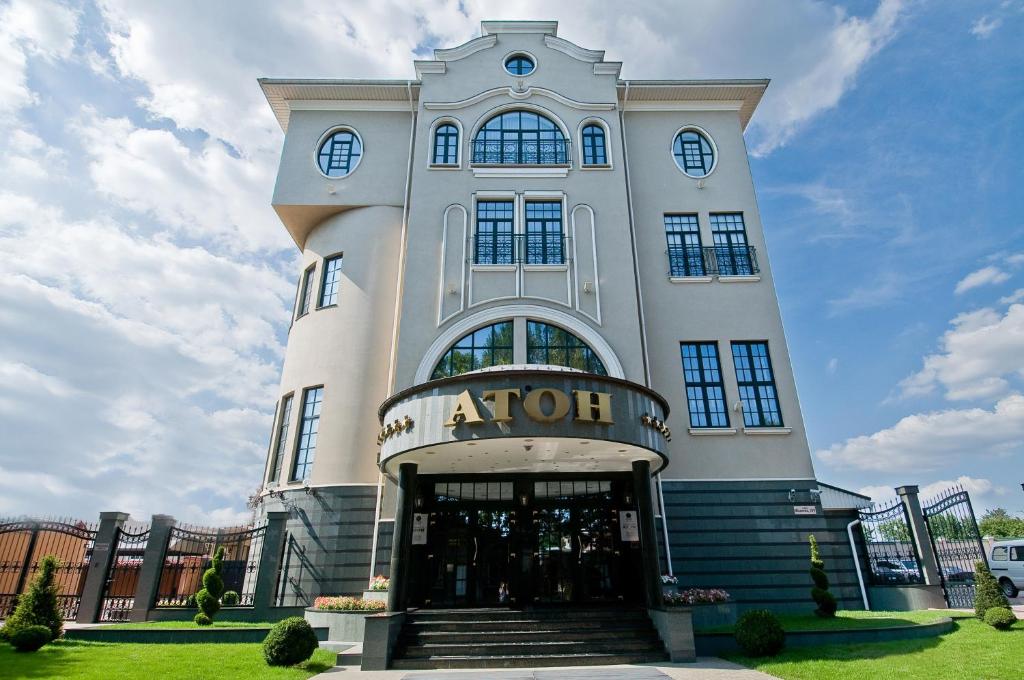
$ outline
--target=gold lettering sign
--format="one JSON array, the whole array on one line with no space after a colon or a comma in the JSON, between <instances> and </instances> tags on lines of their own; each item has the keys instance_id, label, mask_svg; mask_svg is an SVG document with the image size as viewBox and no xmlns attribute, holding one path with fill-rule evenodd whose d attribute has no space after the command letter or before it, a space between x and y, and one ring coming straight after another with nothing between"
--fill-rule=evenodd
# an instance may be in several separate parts
<instances>
[{"instance_id":1,"label":"gold lettering sign","mask_svg":"<svg viewBox=\"0 0 1024 680\"><path fill-rule=\"evenodd\" d=\"M468 425L483 423L484 421L477 410L476 405L469 390L465 390L458 395L456 406L450 417L444 424L447 427L454 427L459 423L460 419Z\"/></svg>"},{"instance_id":2,"label":"gold lettering sign","mask_svg":"<svg viewBox=\"0 0 1024 680\"><path fill-rule=\"evenodd\" d=\"M524 410L534 420L545 423L553 422L563 418L568 414L570 407L570 401L567 395L562 391L550 388L538 388L531 391L523 401ZM549 414L545 414L540 403L544 395L549 395L553 402L553 408Z\"/></svg>"},{"instance_id":3,"label":"gold lettering sign","mask_svg":"<svg viewBox=\"0 0 1024 680\"><path fill-rule=\"evenodd\" d=\"M578 422L594 422L600 424L613 424L611 405L612 395L608 393L579 390L572 390L576 400L577 415L575 419Z\"/></svg>"},{"instance_id":4,"label":"gold lettering sign","mask_svg":"<svg viewBox=\"0 0 1024 680\"><path fill-rule=\"evenodd\" d=\"M573 405L573 400L565 392L552 388L542 387L531 390L522 401L523 409L532 420L543 423L551 423L566 418ZM613 425L612 394L585 390L572 390L576 411L575 422L603 425ZM511 410L512 400L521 398L521 391L517 388L499 388L482 391L482 399L493 402L493 412L489 420L498 423L510 423L514 420ZM473 425L485 422L469 389L459 394L453 411L444 426L455 427L461 423Z\"/></svg>"},{"instance_id":5,"label":"gold lettering sign","mask_svg":"<svg viewBox=\"0 0 1024 680\"><path fill-rule=\"evenodd\" d=\"M510 401L511 397L520 398L520 390L517 388L505 388L501 389L484 391L482 394L483 400L490 400L494 402L494 408L492 422L511 422L513 419L510 412Z\"/></svg>"}]
</instances>

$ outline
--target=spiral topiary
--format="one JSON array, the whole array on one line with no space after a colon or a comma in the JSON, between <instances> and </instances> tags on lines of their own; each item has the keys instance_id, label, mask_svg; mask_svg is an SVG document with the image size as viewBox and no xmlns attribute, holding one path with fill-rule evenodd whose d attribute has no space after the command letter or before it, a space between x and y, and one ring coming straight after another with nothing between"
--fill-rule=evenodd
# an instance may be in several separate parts
<instances>
[{"instance_id":1,"label":"spiral topiary","mask_svg":"<svg viewBox=\"0 0 1024 680\"><path fill-rule=\"evenodd\" d=\"M219 547L212 558L212 566L204 572L202 579L204 588L195 594L196 603L200 611L193 619L196 624L202 626L211 625L214 617L220 608L220 598L225 588L221 573L223 565L224 547Z\"/></svg>"},{"instance_id":2,"label":"spiral topiary","mask_svg":"<svg viewBox=\"0 0 1024 680\"><path fill-rule=\"evenodd\" d=\"M815 612L819 617L828 618L834 617L838 606L836 599L829 591L829 580L824 569L825 564L821 557L815 536L811 534L809 538L811 557L811 568L809 572L815 586L811 590L811 597L817 605Z\"/></svg>"}]
</instances>

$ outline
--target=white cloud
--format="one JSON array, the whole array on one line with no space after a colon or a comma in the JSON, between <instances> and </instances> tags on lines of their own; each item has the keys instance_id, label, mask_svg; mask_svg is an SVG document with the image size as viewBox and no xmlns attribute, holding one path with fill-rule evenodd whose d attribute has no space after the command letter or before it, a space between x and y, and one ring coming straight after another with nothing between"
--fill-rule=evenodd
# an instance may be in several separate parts
<instances>
[{"instance_id":1,"label":"white cloud","mask_svg":"<svg viewBox=\"0 0 1024 680\"><path fill-rule=\"evenodd\" d=\"M49 0L16 0L0 7L0 115L8 114L35 102L37 95L29 88L27 71L29 57L36 57L50 61L66 58L71 54L78 28L78 15L76 11Z\"/></svg>"},{"instance_id":2,"label":"white cloud","mask_svg":"<svg viewBox=\"0 0 1024 680\"><path fill-rule=\"evenodd\" d=\"M1004 282L1011 278L1009 274L995 266L990 265L970 273L957 283L954 291L957 295L962 294L972 289L987 285L996 285Z\"/></svg>"},{"instance_id":3,"label":"white cloud","mask_svg":"<svg viewBox=\"0 0 1024 680\"><path fill-rule=\"evenodd\" d=\"M1014 455L1017 459L1014 465L1020 465L1019 455L1024 448L1024 396L1015 393L999 401L992 410L977 408L959 410L955 409L912 415L903 418L894 425L873 434L855 437L816 452L816 457L831 466L878 472L919 472L937 469L949 463L964 463L978 457L1007 456Z\"/></svg>"},{"instance_id":4,"label":"white cloud","mask_svg":"<svg viewBox=\"0 0 1024 680\"><path fill-rule=\"evenodd\" d=\"M1002 19L998 17L981 16L971 26L970 33L981 39L987 39L1002 23Z\"/></svg>"},{"instance_id":5,"label":"white cloud","mask_svg":"<svg viewBox=\"0 0 1024 680\"><path fill-rule=\"evenodd\" d=\"M975 506L979 507L979 501L987 506L991 506L987 499L992 493L999 494L1005 493L1005 489L996 488L991 480L983 478L974 478L966 475L962 475L955 479L938 480L919 487L919 498L925 502L955 487L959 486L969 493ZM890 501L897 498L894 486L876 485L859 488L858 493L869 496L876 505Z\"/></svg>"},{"instance_id":6,"label":"white cloud","mask_svg":"<svg viewBox=\"0 0 1024 680\"><path fill-rule=\"evenodd\" d=\"M1024 288L1015 290L1012 294L999 298L999 304L1008 305L1024 301Z\"/></svg>"},{"instance_id":7,"label":"white cloud","mask_svg":"<svg viewBox=\"0 0 1024 680\"><path fill-rule=\"evenodd\" d=\"M827 374L833 375L837 372L839 365L839 360L837 357L833 357L827 362L826 369Z\"/></svg>"}]
</instances>

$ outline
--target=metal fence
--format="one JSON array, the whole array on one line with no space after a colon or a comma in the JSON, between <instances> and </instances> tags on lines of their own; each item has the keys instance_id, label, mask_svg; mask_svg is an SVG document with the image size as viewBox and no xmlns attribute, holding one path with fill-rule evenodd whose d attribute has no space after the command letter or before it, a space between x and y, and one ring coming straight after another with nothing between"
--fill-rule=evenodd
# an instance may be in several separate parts
<instances>
[{"instance_id":1,"label":"metal fence","mask_svg":"<svg viewBox=\"0 0 1024 680\"><path fill-rule=\"evenodd\" d=\"M870 511L860 510L861 529L866 547L867 573L871 585L904 585L924 582L919 556L911 534L910 523L906 508L902 501L897 500Z\"/></svg>"},{"instance_id":2,"label":"metal fence","mask_svg":"<svg viewBox=\"0 0 1024 680\"><path fill-rule=\"evenodd\" d=\"M193 606L189 599L202 587L202 575L211 565L213 556L218 548L223 547L225 552L222 570L225 592L234 591L240 596L237 606L252 607L257 575L261 558L266 525L261 523L254 526L222 529L188 526L172 527L157 591L156 607L178 607Z\"/></svg>"},{"instance_id":3,"label":"metal fence","mask_svg":"<svg viewBox=\"0 0 1024 680\"><path fill-rule=\"evenodd\" d=\"M939 574L947 604L954 608L969 608L974 606L975 586L975 562L986 560L983 546L968 493L960 487L952 487L924 504L922 509L938 565Z\"/></svg>"},{"instance_id":4,"label":"metal fence","mask_svg":"<svg viewBox=\"0 0 1024 680\"><path fill-rule=\"evenodd\" d=\"M150 533L149 525L134 524L121 527L116 533L114 553L104 586L100 616L100 621L109 622L121 622L128 621L133 608L136 590Z\"/></svg>"},{"instance_id":5,"label":"metal fence","mask_svg":"<svg viewBox=\"0 0 1024 680\"><path fill-rule=\"evenodd\" d=\"M487 139L475 139L472 143L472 163L488 165L567 165L570 161L570 145L568 140L560 139L526 139L501 140Z\"/></svg>"},{"instance_id":6,"label":"metal fence","mask_svg":"<svg viewBox=\"0 0 1024 680\"><path fill-rule=\"evenodd\" d=\"M755 247L747 245L725 245L707 246L685 245L670 245L666 251L669 259L669 275L673 277L697 277L717 275L727 276L757 275L760 271Z\"/></svg>"}]
</instances>

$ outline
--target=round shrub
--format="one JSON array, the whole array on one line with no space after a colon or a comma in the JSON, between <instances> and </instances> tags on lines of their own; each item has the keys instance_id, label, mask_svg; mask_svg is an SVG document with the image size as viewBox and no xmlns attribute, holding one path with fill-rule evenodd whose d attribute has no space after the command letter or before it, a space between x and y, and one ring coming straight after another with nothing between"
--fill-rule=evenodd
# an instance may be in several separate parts
<instances>
[{"instance_id":1,"label":"round shrub","mask_svg":"<svg viewBox=\"0 0 1024 680\"><path fill-rule=\"evenodd\" d=\"M224 606L236 606L240 603L240 598L239 594L235 591L226 591L223 595L221 599L221 604Z\"/></svg>"},{"instance_id":2,"label":"round shrub","mask_svg":"<svg viewBox=\"0 0 1024 680\"><path fill-rule=\"evenodd\" d=\"M306 660L310 658L319 645L314 630L304 618L298 617L289 617L275 624L265 639L263 645L264 658L269 666L290 666Z\"/></svg>"},{"instance_id":3,"label":"round shrub","mask_svg":"<svg viewBox=\"0 0 1024 680\"><path fill-rule=\"evenodd\" d=\"M18 652L35 652L46 644L52 639L50 627L39 625L30 625L16 630L8 635L9 640Z\"/></svg>"},{"instance_id":4,"label":"round shrub","mask_svg":"<svg viewBox=\"0 0 1024 680\"><path fill-rule=\"evenodd\" d=\"M202 626L207 626L212 625L212 619L204 613L200 612L194 616L193 620L197 625Z\"/></svg>"},{"instance_id":5,"label":"round shrub","mask_svg":"<svg viewBox=\"0 0 1024 680\"><path fill-rule=\"evenodd\" d=\"M187 597L185 603L184 607L193 609L197 608L196 595L192 594Z\"/></svg>"},{"instance_id":6,"label":"round shrub","mask_svg":"<svg viewBox=\"0 0 1024 680\"><path fill-rule=\"evenodd\" d=\"M777 617L768 610L752 610L743 614L739 619L735 627L735 639L745 654L751 657L774 656L785 646L785 633Z\"/></svg>"},{"instance_id":7,"label":"round shrub","mask_svg":"<svg viewBox=\"0 0 1024 680\"><path fill-rule=\"evenodd\" d=\"M1017 620L1015 614L1009 609L1000 607L996 607L988 610L985 615L984 622L998 630L1006 630L1013 626Z\"/></svg>"}]
</instances>

